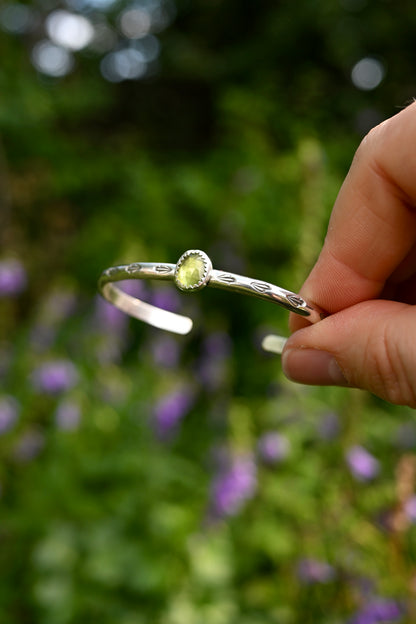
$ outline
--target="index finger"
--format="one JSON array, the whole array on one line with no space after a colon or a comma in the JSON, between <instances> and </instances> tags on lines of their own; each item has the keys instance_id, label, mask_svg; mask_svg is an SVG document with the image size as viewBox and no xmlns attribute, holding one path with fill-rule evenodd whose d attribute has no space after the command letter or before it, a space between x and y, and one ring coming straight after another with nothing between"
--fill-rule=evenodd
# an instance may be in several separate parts
<instances>
[{"instance_id":1,"label":"index finger","mask_svg":"<svg viewBox=\"0 0 416 624\"><path fill-rule=\"evenodd\" d=\"M316 264L301 290L301 294L331 314L359 302L380 296L387 280L410 253L416 241L416 212L414 208L416 201L416 102L400 113L373 129L362 142L355 156L350 170L339 193L331 217L324 245Z\"/></svg>"}]
</instances>

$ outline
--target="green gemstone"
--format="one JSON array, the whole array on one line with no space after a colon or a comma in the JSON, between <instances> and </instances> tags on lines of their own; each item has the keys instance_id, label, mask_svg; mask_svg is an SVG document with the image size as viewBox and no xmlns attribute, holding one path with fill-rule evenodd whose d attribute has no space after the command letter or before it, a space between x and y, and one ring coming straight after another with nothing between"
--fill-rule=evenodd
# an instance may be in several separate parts
<instances>
[{"instance_id":1,"label":"green gemstone","mask_svg":"<svg viewBox=\"0 0 416 624\"><path fill-rule=\"evenodd\" d=\"M195 288L197 286L203 281L206 269L204 261L199 255L188 255L181 263L177 270L176 279L178 283L182 288L187 289Z\"/></svg>"}]
</instances>

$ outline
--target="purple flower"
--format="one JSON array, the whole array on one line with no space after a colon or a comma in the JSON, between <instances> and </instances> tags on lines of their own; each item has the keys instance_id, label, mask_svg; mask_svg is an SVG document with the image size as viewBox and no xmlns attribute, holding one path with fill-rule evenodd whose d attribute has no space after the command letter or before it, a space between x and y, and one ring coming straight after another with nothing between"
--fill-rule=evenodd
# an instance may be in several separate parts
<instances>
[{"instance_id":1,"label":"purple flower","mask_svg":"<svg viewBox=\"0 0 416 624\"><path fill-rule=\"evenodd\" d=\"M0 398L0 434L6 432L12 428L16 422L18 418L19 406L16 400L11 396L4 396Z\"/></svg>"},{"instance_id":2,"label":"purple flower","mask_svg":"<svg viewBox=\"0 0 416 624\"><path fill-rule=\"evenodd\" d=\"M43 434L36 430L29 430L23 434L14 447L14 455L15 459L21 462L27 462L36 458L44 446L45 442Z\"/></svg>"},{"instance_id":3,"label":"purple flower","mask_svg":"<svg viewBox=\"0 0 416 624\"><path fill-rule=\"evenodd\" d=\"M290 444L288 439L283 435L277 432L272 431L266 433L261 436L258 442L258 450L263 461L269 464L275 464L284 460L290 451Z\"/></svg>"},{"instance_id":4,"label":"purple flower","mask_svg":"<svg viewBox=\"0 0 416 624\"><path fill-rule=\"evenodd\" d=\"M175 312L179 310L180 304L180 297L177 291L172 287L167 287L163 288L159 288L153 292L151 299L151 304L155 306L163 309L168 311Z\"/></svg>"},{"instance_id":5,"label":"purple flower","mask_svg":"<svg viewBox=\"0 0 416 624\"><path fill-rule=\"evenodd\" d=\"M27 282L27 277L25 269L23 265L19 260L12 258L0 261L0 296L14 296L19 294L25 289Z\"/></svg>"},{"instance_id":6,"label":"purple flower","mask_svg":"<svg viewBox=\"0 0 416 624\"><path fill-rule=\"evenodd\" d=\"M334 412L329 412L324 414L319 423L317 428L319 437L323 440L330 441L336 438L340 433L341 426L340 425L340 420L338 414Z\"/></svg>"},{"instance_id":7,"label":"purple flower","mask_svg":"<svg viewBox=\"0 0 416 624\"><path fill-rule=\"evenodd\" d=\"M178 341L173 337L163 333L159 333L155 335L150 345L150 352L155 365L167 368L172 368L176 367L179 361L180 353L180 347Z\"/></svg>"},{"instance_id":8,"label":"purple flower","mask_svg":"<svg viewBox=\"0 0 416 624\"><path fill-rule=\"evenodd\" d=\"M50 349L55 340L59 324L72 315L75 310L77 301L75 293L69 290L60 289L56 288L44 297L40 305L37 320L31 332L31 343L34 349L38 352L44 352Z\"/></svg>"},{"instance_id":9,"label":"purple flower","mask_svg":"<svg viewBox=\"0 0 416 624\"><path fill-rule=\"evenodd\" d=\"M55 420L56 426L60 429L68 431L74 430L78 427L80 420L81 416L81 412L80 407L78 403L72 400L63 400L59 405L55 413Z\"/></svg>"},{"instance_id":10,"label":"purple flower","mask_svg":"<svg viewBox=\"0 0 416 624\"><path fill-rule=\"evenodd\" d=\"M209 391L218 391L228 378L229 374L228 367L228 360L230 356L232 348L232 344L229 336L224 332L215 332L207 336L202 346L202 355L197 367L198 377Z\"/></svg>"},{"instance_id":11,"label":"purple flower","mask_svg":"<svg viewBox=\"0 0 416 624\"><path fill-rule=\"evenodd\" d=\"M94 322L98 325L98 329L105 332L110 331L122 336L127 329L129 322L129 316L101 296L97 296L95 306ZM142 299L145 294L144 284L139 280L122 280L116 284L121 290L129 295Z\"/></svg>"},{"instance_id":12,"label":"purple flower","mask_svg":"<svg viewBox=\"0 0 416 624\"><path fill-rule=\"evenodd\" d=\"M76 368L72 361L61 359L44 362L34 372L32 376L33 385L38 390L47 394L55 395L70 389L78 382L78 373Z\"/></svg>"},{"instance_id":13,"label":"purple flower","mask_svg":"<svg viewBox=\"0 0 416 624\"><path fill-rule=\"evenodd\" d=\"M192 406L194 401L194 391L190 388L186 386L180 386L161 398L156 404L154 410L154 414L157 432L161 439L167 439L174 434L182 418L188 413Z\"/></svg>"},{"instance_id":14,"label":"purple flower","mask_svg":"<svg viewBox=\"0 0 416 624\"><path fill-rule=\"evenodd\" d=\"M125 292L130 295L141 299L146 297L146 287L144 281L140 279L131 279L129 280L121 280L118 284L121 289Z\"/></svg>"},{"instance_id":15,"label":"purple flower","mask_svg":"<svg viewBox=\"0 0 416 624\"><path fill-rule=\"evenodd\" d=\"M348 624L369 624L388 623L390 624L399 620L403 617L404 613L400 605L395 600L381 599L373 599L370 603L365 606L354 616L349 620Z\"/></svg>"},{"instance_id":16,"label":"purple flower","mask_svg":"<svg viewBox=\"0 0 416 624\"><path fill-rule=\"evenodd\" d=\"M212 510L215 517L233 516L237 514L243 506L245 502L253 497L256 491L257 485L257 471L255 462L251 455L245 455L232 458L228 465L221 470L212 483Z\"/></svg>"},{"instance_id":17,"label":"purple flower","mask_svg":"<svg viewBox=\"0 0 416 624\"><path fill-rule=\"evenodd\" d=\"M229 373L225 361L214 358L212 359L205 359L198 364L197 369L198 380L200 381L205 389L210 393L216 392L222 388L229 377Z\"/></svg>"},{"instance_id":18,"label":"purple flower","mask_svg":"<svg viewBox=\"0 0 416 624\"><path fill-rule=\"evenodd\" d=\"M416 495L413 495L405 502L404 507L404 511L407 517L412 523L416 523Z\"/></svg>"},{"instance_id":19,"label":"purple flower","mask_svg":"<svg viewBox=\"0 0 416 624\"><path fill-rule=\"evenodd\" d=\"M100 296L97 296L96 300L95 315L96 320L100 329L122 333L125 329L128 323L128 316L123 312Z\"/></svg>"},{"instance_id":20,"label":"purple flower","mask_svg":"<svg viewBox=\"0 0 416 624\"><path fill-rule=\"evenodd\" d=\"M379 461L363 447L358 445L355 445L348 450L346 454L346 460L349 468L353 476L360 481L368 481L373 479L378 475L380 468Z\"/></svg>"},{"instance_id":21,"label":"purple flower","mask_svg":"<svg viewBox=\"0 0 416 624\"><path fill-rule=\"evenodd\" d=\"M212 333L208 335L204 341L203 348L204 356L209 357L213 357L217 358L224 359L228 358L231 354L232 348L232 343L230 338L228 334L222 331L218 331Z\"/></svg>"},{"instance_id":22,"label":"purple flower","mask_svg":"<svg viewBox=\"0 0 416 624\"><path fill-rule=\"evenodd\" d=\"M299 560L297 568L297 574L300 581L305 584L327 583L333 580L335 576L335 571L333 567L326 562L309 558Z\"/></svg>"}]
</instances>

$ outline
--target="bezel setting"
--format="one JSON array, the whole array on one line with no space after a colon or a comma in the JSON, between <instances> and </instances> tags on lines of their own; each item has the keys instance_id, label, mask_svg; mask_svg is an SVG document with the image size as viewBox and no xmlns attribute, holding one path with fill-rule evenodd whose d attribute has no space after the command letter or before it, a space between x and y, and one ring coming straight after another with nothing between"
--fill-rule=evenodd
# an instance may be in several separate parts
<instances>
[{"instance_id":1,"label":"bezel setting","mask_svg":"<svg viewBox=\"0 0 416 624\"><path fill-rule=\"evenodd\" d=\"M212 266L212 262L206 253L200 250L194 250L188 250L182 254L175 267L174 278L175 285L182 291L188 292L202 289L209 283ZM194 257L202 261L202 267L201 275L198 280L193 281L191 284L183 282L180 277L181 269L186 261L193 257Z\"/></svg>"}]
</instances>

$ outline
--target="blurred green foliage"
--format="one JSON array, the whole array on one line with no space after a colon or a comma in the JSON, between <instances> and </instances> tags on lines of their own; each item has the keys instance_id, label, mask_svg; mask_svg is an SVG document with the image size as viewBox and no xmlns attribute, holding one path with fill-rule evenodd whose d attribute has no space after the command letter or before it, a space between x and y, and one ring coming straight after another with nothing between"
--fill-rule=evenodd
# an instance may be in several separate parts
<instances>
[{"instance_id":1,"label":"blurred green foliage","mask_svg":"<svg viewBox=\"0 0 416 624\"><path fill-rule=\"evenodd\" d=\"M203 248L215 265L296 289L317 257L334 199L361 137L372 125L414 97L414 40L416 9L410 1L367 0L311 1L177 0L175 20L160 34L161 54L157 71L141 80L106 82L100 73L100 55L87 50L77 52L74 72L58 80L37 72L30 61L33 44L44 36L43 21L56 4L31 3L43 20L24 36L4 31L0 39L0 180L1 262L20 262L27 282L0 298L0 569L0 623L241 624L415 622L416 544L414 500L416 429L413 410L393 407L358 391L296 387L281 376L279 360L262 354L259 343L266 330L287 333L286 312L248 298L207 291L188 298L163 287L144 286L146 298L165 297L165 304L192 314L196 329L189 337L173 338L113 314L96 296L96 279L106 266L140 260L175 262L187 248ZM349 79L353 65L366 56L379 59L387 73L374 90L358 90ZM266 450L260 445L270 433L285 444ZM115 25L123 2L110 7L106 19ZM358 448L371 454L354 464L349 453Z\"/></svg>"}]
</instances>

